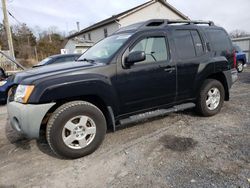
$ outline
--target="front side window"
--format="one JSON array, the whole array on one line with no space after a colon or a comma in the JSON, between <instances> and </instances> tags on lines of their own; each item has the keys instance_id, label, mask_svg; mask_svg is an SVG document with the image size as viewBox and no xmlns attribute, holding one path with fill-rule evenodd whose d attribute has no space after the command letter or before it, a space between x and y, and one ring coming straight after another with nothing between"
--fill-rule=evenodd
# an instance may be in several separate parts
<instances>
[{"instance_id":1,"label":"front side window","mask_svg":"<svg viewBox=\"0 0 250 188\"><path fill-rule=\"evenodd\" d=\"M130 49L130 52L137 51L144 51L146 55L146 59L139 63L148 63L159 62L168 60L168 52L167 48L166 41L165 37L148 37L141 40L137 43Z\"/></svg>"}]
</instances>

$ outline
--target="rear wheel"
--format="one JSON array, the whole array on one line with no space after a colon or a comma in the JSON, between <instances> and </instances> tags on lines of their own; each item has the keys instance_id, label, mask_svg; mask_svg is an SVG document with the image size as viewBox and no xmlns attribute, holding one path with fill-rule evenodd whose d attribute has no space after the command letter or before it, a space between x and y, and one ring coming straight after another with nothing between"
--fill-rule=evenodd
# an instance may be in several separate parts
<instances>
[{"instance_id":1,"label":"rear wheel","mask_svg":"<svg viewBox=\"0 0 250 188\"><path fill-rule=\"evenodd\" d=\"M239 73L243 72L244 66L243 62L241 61L237 61L237 70Z\"/></svg>"},{"instance_id":2,"label":"rear wheel","mask_svg":"<svg viewBox=\"0 0 250 188\"><path fill-rule=\"evenodd\" d=\"M103 114L97 107L90 103L82 101L75 101L64 104L60 107L53 113L48 122L46 133L46 137L49 144L52 150L57 154L64 157L69 158L78 158L92 153L99 147L103 140L105 136L106 130L106 122L105 118Z\"/></svg>"},{"instance_id":3,"label":"rear wheel","mask_svg":"<svg viewBox=\"0 0 250 188\"><path fill-rule=\"evenodd\" d=\"M221 109L224 102L225 93L223 85L219 81L212 79L207 79L203 84L200 90L199 95L197 101L196 108L198 113L204 116L212 116L218 113Z\"/></svg>"}]
</instances>

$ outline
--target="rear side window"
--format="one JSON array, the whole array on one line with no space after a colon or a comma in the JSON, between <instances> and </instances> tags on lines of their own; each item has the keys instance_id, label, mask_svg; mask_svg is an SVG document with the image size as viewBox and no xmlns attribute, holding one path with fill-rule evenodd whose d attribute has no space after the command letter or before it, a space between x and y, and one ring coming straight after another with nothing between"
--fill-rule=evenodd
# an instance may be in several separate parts
<instances>
[{"instance_id":1,"label":"rear side window","mask_svg":"<svg viewBox=\"0 0 250 188\"><path fill-rule=\"evenodd\" d=\"M227 51L232 49L232 45L228 36L225 31L218 29L209 29L205 31L207 33L214 51L219 52Z\"/></svg>"},{"instance_id":2,"label":"rear side window","mask_svg":"<svg viewBox=\"0 0 250 188\"><path fill-rule=\"evenodd\" d=\"M182 59L192 58L196 56L195 51L193 40L191 34L189 30L176 30L175 33L175 38L174 36L175 43L177 50L178 56Z\"/></svg>"},{"instance_id":3,"label":"rear side window","mask_svg":"<svg viewBox=\"0 0 250 188\"><path fill-rule=\"evenodd\" d=\"M195 48L196 54L198 56L202 55L204 51L204 48L199 34L198 31L194 30L192 30L191 33L192 35Z\"/></svg>"}]
</instances>

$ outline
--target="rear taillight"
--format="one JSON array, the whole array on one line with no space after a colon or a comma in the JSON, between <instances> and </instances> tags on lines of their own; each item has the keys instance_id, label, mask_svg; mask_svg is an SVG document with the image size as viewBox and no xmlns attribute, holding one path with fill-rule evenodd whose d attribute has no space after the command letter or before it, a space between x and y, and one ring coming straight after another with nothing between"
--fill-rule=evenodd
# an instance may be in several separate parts
<instances>
[{"instance_id":1,"label":"rear taillight","mask_svg":"<svg viewBox=\"0 0 250 188\"><path fill-rule=\"evenodd\" d=\"M234 50L233 55L233 68L236 68L236 52Z\"/></svg>"}]
</instances>

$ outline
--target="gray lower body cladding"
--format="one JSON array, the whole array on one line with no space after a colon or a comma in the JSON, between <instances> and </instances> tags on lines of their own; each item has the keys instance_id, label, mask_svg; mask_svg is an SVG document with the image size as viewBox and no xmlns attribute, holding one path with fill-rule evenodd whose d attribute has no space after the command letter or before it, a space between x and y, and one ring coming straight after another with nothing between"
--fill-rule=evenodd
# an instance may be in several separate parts
<instances>
[{"instance_id":1,"label":"gray lower body cladding","mask_svg":"<svg viewBox=\"0 0 250 188\"><path fill-rule=\"evenodd\" d=\"M10 102L7 104L9 119L9 121L11 125L16 131L21 133L25 135L26 137L31 138L39 138L39 134L40 128L42 121L46 114L52 106L53 106L57 103L52 103L36 105L28 104L23 104L15 102Z\"/></svg>"}]
</instances>

